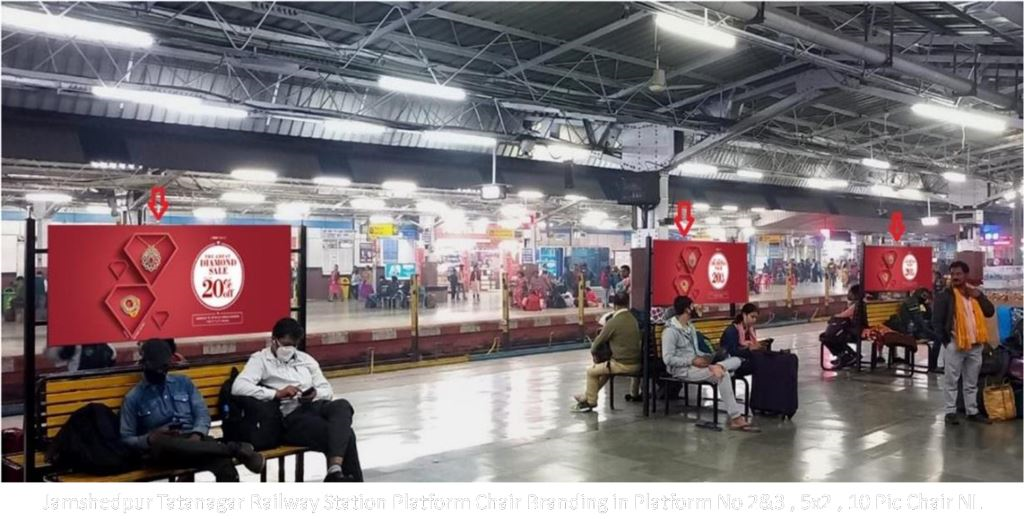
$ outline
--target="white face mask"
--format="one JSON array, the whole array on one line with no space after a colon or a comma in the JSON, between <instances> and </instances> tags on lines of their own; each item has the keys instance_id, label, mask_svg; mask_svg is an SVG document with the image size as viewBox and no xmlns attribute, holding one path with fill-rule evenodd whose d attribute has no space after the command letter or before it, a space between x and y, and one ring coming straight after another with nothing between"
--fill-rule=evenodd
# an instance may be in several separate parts
<instances>
[{"instance_id":1,"label":"white face mask","mask_svg":"<svg viewBox=\"0 0 1024 519\"><path fill-rule=\"evenodd\" d=\"M277 359L283 362L287 362L294 358L297 349L293 346L281 346L279 345L276 350L276 355Z\"/></svg>"}]
</instances>

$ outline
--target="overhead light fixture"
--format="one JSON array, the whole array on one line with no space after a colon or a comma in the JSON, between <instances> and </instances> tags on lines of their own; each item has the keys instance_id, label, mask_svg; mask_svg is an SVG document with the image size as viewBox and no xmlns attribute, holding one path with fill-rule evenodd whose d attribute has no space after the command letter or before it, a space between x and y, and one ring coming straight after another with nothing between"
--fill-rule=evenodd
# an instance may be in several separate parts
<instances>
[{"instance_id":1,"label":"overhead light fixture","mask_svg":"<svg viewBox=\"0 0 1024 519\"><path fill-rule=\"evenodd\" d=\"M203 220L224 220L227 216L225 209L217 207L197 207L192 212L194 217Z\"/></svg>"},{"instance_id":2,"label":"overhead light fixture","mask_svg":"<svg viewBox=\"0 0 1024 519\"><path fill-rule=\"evenodd\" d=\"M692 204L692 208L695 210L701 210L703 211L710 210L711 206L707 203L700 202Z\"/></svg>"},{"instance_id":3,"label":"overhead light fixture","mask_svg":"<svg viewBox=\"0 0 1024 519\"><path fill-rule=\"evenodd\" d=\"M387 191L393 195L398 195L400 196L409 195L417 191L418 187L415 182L399 180L389 180L383 182L381 185L384 190Z\"/></svg>"},{"instance_id":4,"label":"overhead light fixture","mask_svg":"<svg viewBox=\"0 0 1024 519\"><path fill-rule=\"evenodd\" d=\"M943 178L950 182L957 183L961 183L965 182L967 178L965 174L960 172L952 171L947 171L942 174Z\"/></svg>"},{"instance_id":5,"label":"overhead light fixture","mask_svg":"<svg viewBox=\"0 0 1024 519\"><path fill-rule=\"evenodd\" d=\"M589 198L585 196L574 194L568 194L564 196L565 201L576 203L574 202L579 202L589 200Z\"/></svg>"},{"instance_id":6,"label":"overhead light fixture","mask_svg":"<svg viewBox=\"0 0 1024 519\"><path fill-rule=\"evenodd\" d=\"M33 193L28 193L25 195L25 199L30 202L39 202L63 204L69 203L73 200L72 196L64 193L48 192L37 192Z\"/></svg>"},{"instance_id":7,"label":"overhead light fixture","mask_svg":"<svg viewBox=\"0 0 1024 519\"><path fill-rule=\"evenodd\" d=\"M1003 193L1002 196L1004 200L1011 201L1015 199L1017 195L1017 192L1013 190L1010 190Z\"/></svg>"},{"instance_id":8,"label":"overhead light fixture","mask_svg":"<svg viewBox=\"0 0 1024 519\"><path fill-rule=\"evenodd\" d=\"M679 174L706 175L712 175L718 172L717 166L700 163L688 162L678 166L675 171Z\"/></svg>"},{"instance_id":9,"label":"overhead light fixture","mask_svg":"<svg viewBox=\"0 0 1024 519\"><path fill-rule=\"evenodd\" d=\"M276 172L271 170L255 169L241 168L243 169L236 169L231 171L230 176L236 179L249 182L255 182L270 183L275 182L278 176Z\"/></svg>"},{"instance_id":10,"label":"overhead light fixture","mask_svg":"<svg viewBox=\"0 0 1024 519\"><path fill-rule=\"evenodd\" d=\"M721 217L716 216L712 216L704 219L704 223L711 225L718 225L722 223L722 221Z\"/></svg>"},{"instance_id":11,"label":"overhead light fixture","mask_svg":"<svg viewBox=\"0 0 1024 519\"><path fill-rule=\"evenodd\" d=\"M369 223L374 224L385 224L393 222L393 217L390 215L378 214L369 216Z\"/></svg>"},{"instance_id":12,"label":"overhead light fixture","mask_svg":"<svg viewBox=\"0 0 1024 519\"><path fill-rule=\"evenodd\" d=\"M917 103L912 106L912 111L921 116L947 123L989 132L1001 132L1006 130L1007 124L1004 119L987 115L981 112L947 107L932 103Z\"/></svg>"},{"instance_id":13,"label":"overhead light fixture","mask_svg":"<svg viewBox=\"0 0 1024 519\"><path fill-rule=\"evenodd\" d=\"M871 186L870 190L873 193L880 196L894 197L896 194L895 190L891 186L880 184L876 184Z\"/></svg>"},{"instance_id":14,"label":"overhead light fixture","mask_svg":"<svg viewBox=\"0 0 1024 519\"><path fill-rule=\"evenodd\" d=\"M520 190L517 194L518 197L524 200L538 200L544 198L545 195L542 192L534 190Z\"/></svg>"},{"instance_id":15,"label":"overhead light fixture","mask_svg":"<svg viewBox=\"0 0 1024 519\"><path fill-rule=\"evenodd\" d=\"M93 86L90 91L97 97L110 100L156 106L171 111L193 115L229 118L244 118L248 116L248 111L243 109L210 104L197 97L131 88L98 86Z\"/></svg>"},{"instance_id":16,"label":"overhead light fixture","mask_svg":"<svg viewBox=\"0 0 1024 519\"><path fill-rule=\"evenodd\" d=\"M891 165L888 161L872 158L862 158L861 162L864 166L877 169L890 169Z\"/></svg>"},{"instance_id":17,"label":"overhead light fixture","mask_svg":"<svg viewBox=\"0 0 1024 519\"><path fill-rule=\"evenodd\" d=\"M325 130L341 133L360 134L380 134L385 132L389 129L383 125L360 121L339 119L329 119L321 122Z\"/></svg>"},{"instance_id":18,"label":"overhead light fixture","mask_svg":"<svg viewBox=\"0 0 1024 519\"><path fill-rule=\"evenodd\" d=\"M839 179L823 178L816 178L807 179L807 186L816 189L836 189L845 188L849 185L847 181Z\"/></svg>"},{"instance_id":19,"label":"overhead light fixture","mask_svg":"<svg viewBox=\"0 0 1024 519\"><path fill-rule=\"evenodd\" d=\"M738 210L738 206L734 205L724 205L723 207L722 205L722 210L726 212L737 212Z\"/></svg>"},{"instance_id":20,"label":"overhead light fixture","mask_svg":"<svg viewBox=\"0 0 1024 519\"><path fill-rule=\"evenodd\" d=\"M421 134L425 139L433 143L439 144L460 145L472 146L493 147L497 145L497 140L492 137L459 132L441 131L426 131Z\"/></svg>"},{"instance_id":21,"label":"overhead light fixture","mask_svg":"<svg viewBox=\"0 0 1024 519\"><path fill-rule=\"evenodd\" d=\"M377 198L359 197L361 198L355 198L350 201L350 205L353 209L362 210L382 210L387 208L387 204L385 200Z\"/></svg>"},{"instance_id":22,"label":"overhead light fixture","mask_svg":"<svg viewBox=\"0 0 1024 519\"><path fill-rule=\"evenodd\" d=\"M128 163L101 161L91 161L89 166L96 169L117 170L134 170L138 168L138 166L134 164Z\"/></svg>"},{"instance_id":23,"label":"overhead light fixture","mask_svg":"<svg viewBox=\"0 0 1024 519\"><path fill-rule=\"evenodd\" d=\"M433 200L421 200L416 203L416 208L418 212L431 214L440 215L448 211L449 207L445 204L441 202Z\"/></svg>"},{"instance_id":24,"label":"overhead light fixture","mask_svg":"<svg viewBox=\"0 0 1024 519\"><path fill-rule=\"evenodd\" d=\"M766 208L762 207L754 207L750 209L751 212L758 213L763 213L767 211Z\"/></svg>"},{"instance_id":25,"label":"overhead light fixture","mask_svg":"<svg viewBox=\"0 0 1024 519\"><path fill-rule=\"evenodd\" d=\"M109 206L98 204L91 204L84 208L85 212L89 214L106 215L111 215L111 209Z\"/></svg>"},{"instance_id":26,"label":"overhead light fixture","mask_svg":"<svg viewBox=\"0 0 1024 519\"><path fill-rule=\"evenodd\" d=\"M226 192L221 195L220 199L224 202L242 204L257 204L265 202L265 195L259 193L239 191L234 191L232 192Z\"/></svg>"},{"instance_id":27,"label":"overhead light fixture","mask_svg":"<svg viewBox=\"0 0 1024 519\"><path fill-rule=\"evenodd\" d=\"M466 92L460 88L446 86L433 83L411 80L387 76L381 76L378 80L378 86L387 90L408 94L453 101L463 101L466 97Z\"/></svg>"},{"instance_id":28,"label":"overhead light fixture","mask_svg":"<svg viewBox=\"0 0 1024 519\"><path fill-rule=\"evenodd\" d=\"M336 187L346 187L352 185L352 180L346 177L330 176L318 176L312 179L315 184Z\"/></svg>"},{"instance_id":29,"label":"overhead light fixture","mask_svg":"<svg viewBox=\"0 0 1024 519\"><path fill-rule=\"evenodd\" d=\"M200 98L191 96L127 88L99 86L93 86L91 90L94 95L100 98L126 102L159 106L171 110L184 110L190 108L199 108L203 103Z\"/></svg>"},{"instance_id":30,"label":"overhead light fixture","mask_svg":"<svg viewBox=\"0 0 1024 519\"><path fill-rule=\"evenodd\" d=\"M923 226L934 226L938 225L939 221L939 217L934 216L921 217L921 222Z\"/></svg>"},{"instance_id":31,"label":"overhead light fixture","mask_svg":"<svg viewBox=\"0 0 1024 519\"><path fill-rule=\"evenodd\" d=\"M657 26L667 31L680 36L724 48L734 48L737 42L735 37L713 27L679 17L659 12L656 17Z\"/></svg>"},{"instance_id":32,"label":"overhead light fixture","mask_svg":"<svg viewBox=\"0 0 1024 519\"><path fill-rule=\"evenodd\" d=\"M741 169L736 172L737 176L742 178L753 179L761 179L765 176L763 173L758 171Z\"/></svg>"},{"instance_id":33,"label":"overhead light fixture","mask_svg":"<svg viewBox=\"0 0 1024 519\"><path fill-rule=\"evenodd\" d=\"M566 161L585 161L591 154L590 150L583 148L558 144L551 144L544 146L546 152L553 160Z\"/></svg>"},{"instance_id":34,"label":"overhead light fixture","mask_svg":"<svg viewBox=\"0 0 1024 519\"><path fill-rule=\"evenodd\" d=\"M76 19L65 16L59 16L10 8L5 6L0 17L0 24L28 32L45 34L51 36L102 43L125 47L147 48L153 45L154 39L152 35L137 30L110 24Z\"/></svg>"},{"instance_id":35,"label":"overhead light fixture","mask_svg":"<svg viewBox=\"0 0 1024 519\"><path fill-rule=\"evenodd\" d=\"M480 192L481 198L484 200L497 200L504 199L506 195L504 186L499 184L486 184L481 187Z\"/></svg>"}]
</instances>

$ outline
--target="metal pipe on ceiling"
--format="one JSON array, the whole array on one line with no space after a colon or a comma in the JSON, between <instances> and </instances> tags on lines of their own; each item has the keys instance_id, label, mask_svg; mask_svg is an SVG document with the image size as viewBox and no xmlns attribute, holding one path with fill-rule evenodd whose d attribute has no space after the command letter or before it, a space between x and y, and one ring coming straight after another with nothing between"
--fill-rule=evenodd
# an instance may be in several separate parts
<instances>
[{"instance_id":1,"label":"metal pipe on ceiling","mask_svg":"<svg viewBox=\"0 0 1024 519\"><path fill-rule=\"evenodd\" d=\"M775 8L767 7L763 11L763 19L760 23L768 27L830 49L847 54L873 65L880 66L885 65L889 57L887 52L867 44L850 39L836 32ZM1018 101L1012 97L984 88L979 87L972 93L976 86L971 81L951 75L933 67L894 55L890 66L902 73L945 86L959 95L975 97L982 101L1001 108L1017 109ZM739 2L695 2L696 5L748 22L754 21L758 17L760 9L756 5Z\"/></svg>"}]
</instances>

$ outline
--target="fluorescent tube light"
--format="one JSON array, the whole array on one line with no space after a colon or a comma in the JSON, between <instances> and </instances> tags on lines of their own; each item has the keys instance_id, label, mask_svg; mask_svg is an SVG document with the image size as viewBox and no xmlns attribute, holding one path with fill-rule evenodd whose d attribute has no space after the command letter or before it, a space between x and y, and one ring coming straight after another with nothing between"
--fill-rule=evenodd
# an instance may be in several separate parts
<instances>
[{"instance_id":1,"label":"fluorescent tube light","mask_svg":"<svg viewBox=\"0 0 1024 519\"><path fill-rule=\"evenodd\" d=\"M892 165L887 161L871 158L862 158L861 163L865 166L877 169L889 169Z\"/></svg>"},{"instance_id":2,"label":"fluorescent tube light","mask_svg":"<svg viewBox=\"0 0 1024 519\"><path fill-rule=\"evenodd\" d=\"M497 140L492 137L457 132L441 131L427 131L422 133L423 137L429 141L438 144L477 146L492 147L497 144Z\"/></svg>"},{"instance_id":3,"label":"fluorescent tube light","mask_svg":"<svg viewBox=\"0 0 1024 519\"><path fill-rule=\"evenodd\" d=\"M5 26L28 32L41 33L50 36L75 39L126 47L146 48L152 46L154 42L153 36L144 32L111 24L88 21L62 16L55 16L48 14L3 7L0 22Z\"/></svg>"},{"instance_id":4,"label":"fluorescent tube light","mask_svg":"<svg viewBox=\"0 0 1024 519\"><path fill-rule=\"evenodd\" d=\"M265 202L265 196L259 193L249 192L234 191L232 192L226 192L221 195L220 199L224 202L242 204L257 204Z\"/></svg>"},{"instance_id":5,"label":"fluorescent tube light","mask_svg":"<svg viewBox=\"0 0 1024 519\"><path fill-rule=\"evenodd\" d=\"M480 190L480 195L483 200L497 200L505 198L505 191L504 186L497 184L488 184L482 186Z\"/></svg>"},{"instance_id":6,"label":"fluorescent tube light","mask_svg":"<svg viewBox=\"0 0 1024 519\"><path fill-rule=\"evenodd\" d=\"M1007 128L1006 120L988 115L981 112L946 107L932 103L917 103L912 106L912 111L921 116L943 122L990 132L1002 132Z\"/></svg>"},{"instance_id":7,"label":"fluorescent tube light","mask_svg":"<svg viewBox=\"0 0 1024 519\"><path fill-rule=\"evenodd\" d=\"M231 171L230 176L236 179L249 182L257 182L270 183L276 181L277 177L277 173L271 170L240 168Z\"/></svg>"},{"instance_id":8,"label":"fluorescent tube light","mask_svg":"<svg viewBox=\"0 0 1024 519\"><path fill-rule=\"evenodd\" d=\"M939 217L935 216L930 216L926 217L922 217L921 220L922 225L927 226L934 226L938 225L939 221Z\"/></svg>"},{"instance_id":9,"label":"fluorescent tube light","mask_svg":"<svg viewBox=\"0 0 1024 519\"><path fill-rule=\"evenodd\" d=\"M33 193L29 193L25 195L25 199L30 202L42 202L63 204L71 202L73 198L69 195L64 193L48 192L37 192Z\"/></svg>"},{"instance_id":10,"label":"fluorescent tube light","mask_svg":"<svg viewBox=\"0 0 1024 519\"><path fill-rule=\"evenodd\" d=\"M701 210L703 211L710 210L711 206L707 203L700 202L698 203L694 203L691 207L695 210Z\"/></svg>"},{"instance_id":11,"label":"fluorescent tube light","mask_svg":"<svg viewBox=\"0 0 1024 519\"><path fill-rule=\"evenodd\" d=\"M748 170L741 169L736 172L737 176L742 178L753 179L760 179L764 177L763 173L758 171Z\"/></svg>"},{"instance_id":12,"label":"fluorescent tube light","mask_svg":"<svg viewBox=\"0 0 1024 519\"><path fill-rule=\"evenodd\" d=\"M735 48L737 39L733 36L715 28L693 21L663 13L659 13L656 17L656 23L660 28L683 37L725 48Z\"/></svg>"},{"instance_id":13,"label":"fluorescent tube light","mask_svg":"<svg viewBox=\"0 0 1024 519\"><path fill-rule=\"evenodd\" d=\"M196 97L183 95L127 88L99 86L93 86L91 90L94 95L100 98L142 104L156 105L173 110L191 107L195 108L202 105L202 100Z\"/></svg>"},{"instance_id":14,"label":"fluorescent tube light","mask_svg":"<svg viewBox=\"0 0 1024 519\"><path fill-rule=\"evenodd\" d=\"M767 211L766 208L762 207L754 207L750 209L751 212L758 213L763 213Z\"/></svg>"},{"instance_id":15,"label":"fluorescent tube light","mask_svg":"<svg viewBox=\"0 0 1024 519\"><path fill-rule=\"evenodd\" d=\"M716 216L712 216L704 219L704 223L711 225L717 225L721 224L722 220L721 217Z\"/></svg>"},{"instance_id":16,"label":"fluorescent tube light","mask_svg":"<svg viewBox=\"0 0 1024 519\"><path fill-rule=\"evenodd\" d=\"M585 196L574 194L569 194L564 196L564 200L571 202L577 202L589 200L589 198Z\"/></svg>"},{"instance_id":17,"label":"fluorescent tube light","mask_svg":"<svg viewBox=\"0 0 1024 519\"><path fill-rule=\"evenodd\" d=\"M737 212L738 210L738 206L734 205L724 205L723 207L722 205L722 210L726 212Z\"/></svg>"},{"instance_id":18,"label":"fluorescent tube light","mask_svg":"<svg viewBox=\"0 0 1024 519\"><path fill-rule=\"evenodd\" d=\"M520 190L517 194L521 199L526 200L538 200L544 198L545 195L542 192L534 190Z\"/></svg>"},{"instance_id":19,"label":"fluorescent tube light","mask_svg":"<svg viewBox=\"0 0 1024 519\"><path fill-rule=\"evenodd\" d=\"M396 195L408 195L417 191L418 187L416 183L408 181L396 180L389 180L383 182L381 185L384 190Z\"/></svg>"},{"instance_id":20,"label":"fluorescent tube light","mask_svg":"<svg viewBox=\"0 0 1024 519\"><path fill-rule=\"evenodd\" d=\"M688 162L680 165L676 168L676 172L680 174L711 175L718 172L718 168L713 165L709 165L701 163Z\"/></svg>"},{"instance_id":21,"label":"fluorescent tube light","mask_svg":"<svg viewBox=\"0 0 1024 519\"><path fill-rule=\"evenodd\" d=\"M463 101L466 97L466 93L463 89L426 82L405 79L387 76L381 76L378 80L378 86L387 90L414 95L454 101Z\"/></svg>"}]
</instances>

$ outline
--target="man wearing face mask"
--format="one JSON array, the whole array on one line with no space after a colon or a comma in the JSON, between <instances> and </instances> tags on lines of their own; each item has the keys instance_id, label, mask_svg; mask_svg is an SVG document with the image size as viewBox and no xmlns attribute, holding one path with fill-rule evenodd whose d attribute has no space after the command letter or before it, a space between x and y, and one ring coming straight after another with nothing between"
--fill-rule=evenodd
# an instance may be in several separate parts
<instances>
[{"instance_id":1,"label":"man wearing face mask","mask_svg":"<svg viewBox=\"0 0 1024 519\"><path fill-rule=\"evenodd\" d=\"M280 402L284 430L283 439L287 444L303 446L326 454L328 469L324 482L362 482L363 478L357 452L355 435L352 429L353 408L345 399L334 400L333 389L324 376L317 361L311 356L296 349L305 333L296 319L283 318L274 325L270 346L253 354L235 380L232 389L232 395L250 397L265 401L275 400Z\"/></svg>"},{"instance_id":2,"label":"man wearing face mask","mask_svg":"<svg viewBox=\"0 0 1024 519\"><path fill-rule=\"evenodd\" d=\"M143 343L141 348L143 379L125 395L120 414L120 435L124 443L145 453L149 460L155 465L183 468L197 468L213 472L217 481L238 482L240 478L235 467L236 459L254 473L262 472L265 458L248 443L221 442L208 436L211 421L204 398L189 378L182 375L168 374L172 356L170 345L165 340L152 339Z\"/></svg>"}]
</instances>

